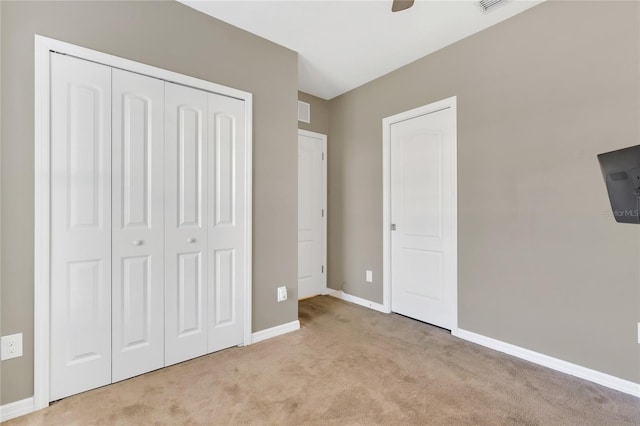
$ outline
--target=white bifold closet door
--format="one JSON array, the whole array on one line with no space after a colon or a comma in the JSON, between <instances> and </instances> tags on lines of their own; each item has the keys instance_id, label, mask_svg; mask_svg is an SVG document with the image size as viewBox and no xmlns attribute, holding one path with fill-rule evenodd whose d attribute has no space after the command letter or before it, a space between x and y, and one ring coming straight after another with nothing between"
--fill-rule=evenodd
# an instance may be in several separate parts
<instances>
[{"instance_id":1,"label":"white bifold closet door","mask_svg":"<svg viewBox=\"0 0 640 426\"><path fill-rule=\"evenodd\" d=\"M112 109L113 113L112 152L112 204L113 212L112 225L113 262L112 287L112 345L113 363L112 378L114 382L138 375L164 366L164 124L164 81L157 79L113 68L112 75Z\"/></svg>"},{"instance_id":2,"label":"white bifold closet door","mask_svg":"<svg viewBox=\"0 0 640 426\"><path fill-rule=\"evenodd\" d=\"M243 291L244 282L250 277L245 277L245 240L247 231L245 227L245 179L247 166L245 147L245 109L244 101L211 93L208 94L209 166L209 258L208 263L211 267L209 275L208 313L208 353L243 343L243 333L244 315L243 302L245 298Z\"/></svg>"},{"instance_id":3,"label":"white bifold closet door","mask_svg":"<svg viewBox=\"0 0 640 426\"><path fill-rule=\"evenodd\" d=\"M165 362L169 365L242 343L243 339L243 308L244 258L245 220L244 216L245 134L244 101L174 84L166 83L165 130L165 327L166 339Z\"/></svg>"},{"instance_id":4,"label":"white bifold closet door","mask_svg":"<svg viewBox=\"0 0 640 426\"><path fill-rule=\"evenodd\" d=\"M111 169L111 67L52 53L51 62L51 311L51 376L50 399L55 400L89 389L111 383Z\"/></svg>"},{"instance_id":5,"label":"white bifold closet door","mask_svg":"<svg viewBox=\"0 0 640 426\"><path fill-rule=\"evenodd\" d=\"M244 342L244 300L246 240L245 207L246 139L244 101L53 53L51 57L51 354L50 400L55 400Z\"/></svg>"},{"instance_id":6,"label":"white bifold closet door","mask_svg":"<svg viewBox=\"0 0 640 426\"><path fill-rule=\"evenodd\" d=\"M207 236L207 176L206 163L208 146L206 142L207 132L207 92L165 82L165 276L165 364L170 365L199 356L207 353Z\"/></svg>"}]
</instances>

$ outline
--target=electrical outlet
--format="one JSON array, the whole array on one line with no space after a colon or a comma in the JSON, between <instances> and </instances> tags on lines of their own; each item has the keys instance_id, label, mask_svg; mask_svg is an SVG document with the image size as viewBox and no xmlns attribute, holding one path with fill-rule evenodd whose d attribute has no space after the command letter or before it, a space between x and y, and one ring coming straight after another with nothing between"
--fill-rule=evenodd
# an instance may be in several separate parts
<instances>
[{"instance_id":1,"label":"electrical outlet","mask_svg":"<svg viewBox=\"0 0 640 426\"><path fill-rule=\"evenodd\" d=\"M2 360L6 360L23 356L22 341L22 333L12 334L14 335L3 336L0 341L1 351L0 357Z\"/></svg>"},{"instance_id":2,"label":"electrical outlet","mask_svg":"<svg viewBox=\"0 0 640 426\"><path fill-rule=\"evenodd\" d=\"M277 288L277 301L279 302L286 301L287 299L287 290L286 286L282 286Z\"/></svg>"},{"instance_id":3,"label":"electrical outlet","mask_svg":"<svg viewBox=\"0 0 640 426\"><path fill-rule=\"evenodd\" d=\"M366 270L366 282L371 283L373 282L373 274L372 270Z\"/></svg>"}]
</instances>

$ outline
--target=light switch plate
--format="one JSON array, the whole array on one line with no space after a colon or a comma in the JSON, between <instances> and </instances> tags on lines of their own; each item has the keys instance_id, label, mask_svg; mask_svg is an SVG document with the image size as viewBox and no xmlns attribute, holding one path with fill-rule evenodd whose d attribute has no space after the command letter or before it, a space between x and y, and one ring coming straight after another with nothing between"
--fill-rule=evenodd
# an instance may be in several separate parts
<instances>
[{"instance_id":1,"label":"light switch plate","mask_svg":"<svg viewBox=\"0 0 640 426\"><path fill-rule=\"evenodd\" d=\"M22 332L17 334L9 335L1 337L0 344L1 350L0 357L2 361L23 356L22 339Z\"/></svg>"}]
</instances>

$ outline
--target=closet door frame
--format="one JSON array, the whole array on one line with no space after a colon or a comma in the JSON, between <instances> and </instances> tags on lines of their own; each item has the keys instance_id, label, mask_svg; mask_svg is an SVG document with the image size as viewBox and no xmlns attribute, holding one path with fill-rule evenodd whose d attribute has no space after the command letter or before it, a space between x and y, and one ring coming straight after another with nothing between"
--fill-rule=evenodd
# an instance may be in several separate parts
<instances>
[{"instance_id":1,"label":"closet door frame","mask_svg":"<svg viewBox=\"0 0 640 426\"><path fill-rule=\"evenodd\" d=\"M175 83L242 100L245 106L245 207L244 304L244 345L251 345L252 278L252 94L247 92L140 63L35 34L35 108L34 112L35 136L35 151L34 242L34 386L33 411L49 406L50 372L50 257L51 229L50 225L51 213L50 205L51 197L50 189L51 175L50 162L51 158L50 141L50 64L52 52L63 54Z\"/></svg>"}]
</instances>

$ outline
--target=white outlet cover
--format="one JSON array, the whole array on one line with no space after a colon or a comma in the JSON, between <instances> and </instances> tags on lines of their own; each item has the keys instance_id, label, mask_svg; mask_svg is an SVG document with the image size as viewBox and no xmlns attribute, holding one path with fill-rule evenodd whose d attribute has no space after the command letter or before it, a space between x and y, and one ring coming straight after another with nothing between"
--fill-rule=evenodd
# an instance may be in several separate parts
<instances>
[{"instance_id":1,"label":"white outlet cover","mask_svg":"<svg viewBox=\"0 0 640 426\"><path fill-rule=\"evenodd\" d=\"M287 299L287 290L286 286L282 286L277 288L277 301L279 302L286 301Z\"/></svg>"},{"instance_id":2,"label":"white outlet cover","mask_svg":"<svg viewBox=\"0 0 640 426\"><path fill-rule=\"evenodd\" d=\"M366 282L371 283L373 282L373 274L372 270L366 270Z\"/></svg>"},{"instance_id":3,"label":"white outlet cover","mask_svg":"<svg viewBox=\"0 0 640 426\"><path fill-rule=\"evenodd\" d=\"M1 351L0 356L1 360L6 360L23 356L22 339L22 333L18 333L11 335L3 336L0 341L0 347Z\"/></svg>"}]
</instances>

